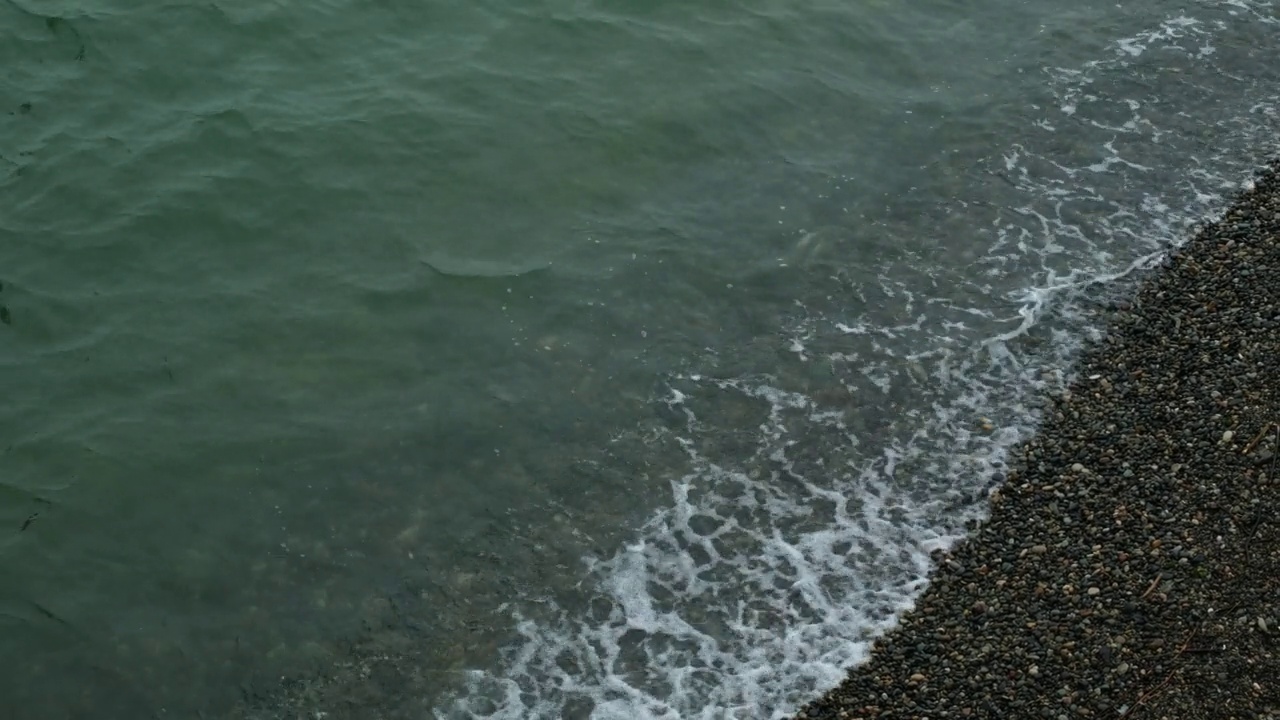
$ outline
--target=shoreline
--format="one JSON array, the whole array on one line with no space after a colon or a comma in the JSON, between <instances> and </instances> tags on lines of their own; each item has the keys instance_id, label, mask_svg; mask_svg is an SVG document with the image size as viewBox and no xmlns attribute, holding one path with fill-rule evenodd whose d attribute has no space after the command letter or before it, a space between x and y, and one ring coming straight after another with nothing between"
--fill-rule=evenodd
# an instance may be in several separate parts
<instances>
[{"instance_id":1,"label":"shoreline","mask_svg":"<svg viewBox=\"0 0 1280 720\"><path fill-rule=\"evenodd\" d=\"M1046 399L1042 424L1035 436L1012 453L1008 478L991 496L991 515L966 539L938 557L930 585L892 631L876 641L866 662L851 669L841 684L796 712L796 720L895 718L1145 718L1280 719L1280 421L1280 159L1262 169L1217 221L1206 225L1143 279L1132 298L1113 309L1105 337L1084 351L1069 389Z\"/></svg>"}]
</instances>

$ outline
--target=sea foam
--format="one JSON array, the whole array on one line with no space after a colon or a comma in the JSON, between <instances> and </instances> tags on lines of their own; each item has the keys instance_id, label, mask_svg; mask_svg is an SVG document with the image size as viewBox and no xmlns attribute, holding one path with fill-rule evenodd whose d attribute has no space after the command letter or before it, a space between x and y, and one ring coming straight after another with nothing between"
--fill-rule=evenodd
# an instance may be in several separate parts
<instances>
[{"instance_id":1,"label":"sea foam","mask_svg":"<svg viewBox=\"0 0 1280 720\"><path fill-rule=\"evenodd\" d=\"M437 717L650 719L783 717L839 681L920 594L935 559L985 516L987 493L1001 481L1008 452L1036 429L1038 398L1068 382L1070 364L1084 342L1097 337L1107 299L1123 297L1136 279L1221 208L1277 137L1277 79L1254 75L1249 54L1262 38L1277 46L1275 11L1270 3L1203 2L1111 44L1105 56L1077 67L1042 67L1049 97L1025 118L1026 133L985 163L990 184L952 202L946 215L986 237L986 252L963 268L888 262L878 274L878 284L846 288L860 305L801 305L777 340L790 362L749 376L720 377L709 371L673 375L654 402L663 405L692 471L670 479L671 500L611 556L583 558L591 612L569 611L530 597L509 606L516 632L497 669L470 672L459 692L438 707ZM830 387L820 393L796 378L819 366ZM721 406L747 407L727 420Z\"/></svg>"}]
</instances>

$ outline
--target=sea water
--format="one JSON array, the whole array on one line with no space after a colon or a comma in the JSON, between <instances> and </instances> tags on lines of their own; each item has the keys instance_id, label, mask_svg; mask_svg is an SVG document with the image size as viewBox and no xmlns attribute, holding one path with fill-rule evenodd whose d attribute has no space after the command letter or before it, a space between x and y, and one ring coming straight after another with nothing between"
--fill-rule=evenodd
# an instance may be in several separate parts
<instances>
[{"instance_id":1,"label":"sea water","mask_svg":"<svg viewBox=\"0 0 1280 720\"><path fill-rule=\"evenodd\" d=\"M698 7L604 2L243 4L4 6L0 220L0 367L5 399L0 417L0 688L22 717L285 716L695 718L782 717L836 682L926 586L933 556L981 520L1009 448L1035 430L1038 398L1070 378L1072 358L1138 276L1220 208L1276 144L1279 12L1270 2L1110 3L786 3L759 1Z\"/></svg>"}]
</instances>

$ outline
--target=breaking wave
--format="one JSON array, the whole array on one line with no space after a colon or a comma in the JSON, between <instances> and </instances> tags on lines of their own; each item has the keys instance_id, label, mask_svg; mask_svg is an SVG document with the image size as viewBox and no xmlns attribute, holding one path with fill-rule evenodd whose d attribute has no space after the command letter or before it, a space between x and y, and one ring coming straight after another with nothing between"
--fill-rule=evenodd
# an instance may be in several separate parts
<instances>
[{"instance_id":1,"label":"breaking wave","mask_svg":"<svg viewBox=\"0 0 1280 720\"><path fill-rule=\"evenodd\" d=\"M657 401L692 470L670 480L671 501L611 557L585 557L584 603L573 611L535 597L509 606L519 638L506 648L499 672L471 671L462 689L435 711L439 718L780 718L841 680L925 587L934 558L985 516L987 493L1002 481L1006 453L1037 427L1037 398L1067 382L1073 357L1099 330L1100 316L1200 223L1221 209L1275 142L1279 108L1275 58L1261 59L1280 34L1270 3L1204 2L1110 45L1106 56L1075 67L1043 67L1044 95L1031 107L1021 137L972 169L970 195L942 203L915 231L967 233L986 249L962 264L912 255L883 264L873 285L821 267L814 276L831 292L798 298L791 324L778 332L786 360L754 375L718 376L713 368L671 376ZM795 227L797 248L822 241L822 234Z\"/></svg>"}]
</instances>

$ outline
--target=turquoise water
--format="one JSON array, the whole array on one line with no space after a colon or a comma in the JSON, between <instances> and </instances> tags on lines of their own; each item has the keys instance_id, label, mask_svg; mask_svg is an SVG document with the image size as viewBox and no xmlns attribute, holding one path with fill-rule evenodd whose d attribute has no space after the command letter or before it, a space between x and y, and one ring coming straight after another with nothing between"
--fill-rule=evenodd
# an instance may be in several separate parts
<instances>
[{"instance_id":1,"label":"turquoise water","mask_svg":"<svg viewBox=\"0 0 1280 720\"><path fill-rule=\"evenodd\" d=\"M1035 426L1034 392L1062 381L1101 301L1224 199L1276 138L1280 29L1271 3L943 2L535 3L42 3L12 0L0 6L0 698L22 718L227 717L778 717L837 680L925 583L929 550L952 543L977 518L1006 448Z\"/></svg>"}]
</instances>

